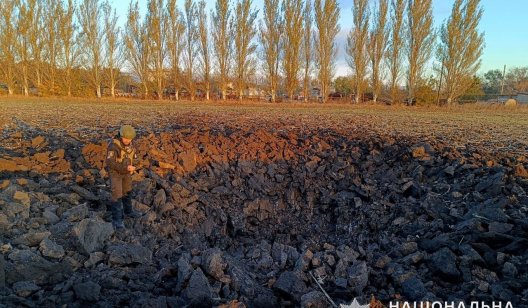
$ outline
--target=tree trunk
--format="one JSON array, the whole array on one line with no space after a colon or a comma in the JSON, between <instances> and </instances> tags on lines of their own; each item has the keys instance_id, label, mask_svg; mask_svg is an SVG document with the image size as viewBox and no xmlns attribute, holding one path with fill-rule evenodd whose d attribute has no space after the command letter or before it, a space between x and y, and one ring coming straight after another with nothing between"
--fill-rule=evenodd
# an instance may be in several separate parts
<instances>
[{"instance_id":1,"label":"tree trunk","mask_svg":"<svg viewBox=\"0 0 528 308\"><path fill-rule=\"evenodd\" d=\"M28 97L29 95L29 91L28 80L26 76L24 76L24 96Z\"/></svg>"},{"instance_id":2,"label":"tree trunk","mask_svg":"<svg viewBox=\"0 0 528 308\"><path fill-rule=\"evenodd\" d=\"M175 72L173 78L173 82L175 93L175 100L178 101L179 99L179 89L177 85L178 83L178 74L179 73Z\"/></svg>"},{"instance_id":3,"label":"tree trunk","mask_svg":"<svg viewBox=\"0 0 528 308\"><path fill-rule=\"evenodd\" d=\"M28 97L29 95L29 87L28 76L28 72L27 61L25 61L23 65L23 82L24 96Z\"/></svg>"},{"instance_id":4,"label":"tree trunk","mask_svg":"<svg viewBox=\"0 0 528 308\"><path fill-rule=\"evenodd\" d=\"M394 104L398 103L397 100L397 92L396 85L394 81L394 79L391 83L391 94L392 104Z\"/></svg>"},{"instance_id":5,"label":"tree trunk","mask_svg":"<svg viewBox=\"0 0 528 308\"><path fill-rule=\"evenodd\" d=\"M40 63L38 59L37 62L36 74L37 78L37 88L40 90L42 84L40 68Z\"/></svg>"},{"instance_id":6,"label":"tree trunk","mask_svg":"<svg viewBox=\"0 0 528 308\"><path fill-rule=\"evenodd\" d=\"M71 71L69 67L67 70L67 96L70 97L71 97Z\"/></svg>"},{"instance_id":7,"label":"tree trunk","mask_svg":"<svg viewBox=\"0 0 528 308\"><path fill-rule=\"evenodd\" d=\"M406 103L408 105L412 105L412 104L414 97L414 89L413 87L414 83L414 79L410 78L409 77L409 82L408 97Z\"/></svg>"},{"instance_id":8,"label":"tree trunk","mask_svg":"<svg viewBox=\"0 0 528 308\"><path fill-rule=\"evenodd\" d=\"M55 86L54 77L52 76L50 80L50 93L53 95L57 94L55 92Z\"/></svg>"},{"instance_id":9,"label":"tree trunk","mask_svg":"<svg viewBox=\"0 0 528 308\"><path fill-rule=\"evenodd\" d=\"M113 69L111 69L110 72L110 85L111 97L114 98L115 98L115 86L116 82L115 81L115 77Z\"/></svg>"},{"instance_id":10,"label":"tree trunk","mask_svg":"<svg viewBox=\"0 0 528 308\"><path fill-rule=\"evenodd\" d=\"M303 91L304 89L304 102L306 103L308 102L309 92L308 88L309 88L307 81L306 83L307 79L307 75L305 72L305 78L304 87Z\"/></svg>"}]
</instances>

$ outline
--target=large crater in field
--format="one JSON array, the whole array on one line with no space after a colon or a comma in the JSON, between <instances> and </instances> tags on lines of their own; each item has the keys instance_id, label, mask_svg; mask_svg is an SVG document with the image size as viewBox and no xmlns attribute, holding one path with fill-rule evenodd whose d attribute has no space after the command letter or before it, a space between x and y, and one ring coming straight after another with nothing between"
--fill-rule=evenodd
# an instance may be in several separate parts
<instances>
[{"instance_id":1,"label":"large crater in field","mask_svg":"<svg viewBox=\"0 0 528 308\"><path fill-rule=\"evenodd\" d=\"M104 220L109 197L108 180L103 169L107 141L85 141L56 131L4 130L2 142L5 146L0 158L1 179L0 222L3 257L0 261L1 300L13 305L58 305L96 301L103 305L160 306L210 305L326 307L330 298L336 303L350 303L355 296L365 303L373 295L384 303L397 300L424 301L509 301L521 305L527 304L528 210L526 161L524 157L491 156L484 149L459 147L438 139L422 139L394 134L293 127L277 129L245 129L227 126L200 128L189 126L174 126L162 131L143 131L135 142L140 156L142 169L135 176L134 206L145 214L139 219L125 221L126 231L113 234Z\"/></svg>"}]
</instances>

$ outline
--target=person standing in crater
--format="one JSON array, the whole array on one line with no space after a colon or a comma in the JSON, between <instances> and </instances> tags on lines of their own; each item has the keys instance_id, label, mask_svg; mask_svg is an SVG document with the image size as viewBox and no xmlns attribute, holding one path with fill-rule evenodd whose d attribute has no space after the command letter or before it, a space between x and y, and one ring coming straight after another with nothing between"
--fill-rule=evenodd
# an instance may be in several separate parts
<instances>
[{"instance_id":1,"label":"person standing in crater","mask_svg":"<svg viewBox=\"0 0 528 308\"><path fill-rule=\"evenodd\" d=\"M118 135L113 139L108 148L106 159L106 165L110 179L111 193L111 202L112 224L115 229L124 229L123 218L125 216L135 218L142 216L133 209L131 200L132 186L132 175L136 169L135 164L137 160L136 152L132 142L136 135L135 129L130 125L123 125L120 129Z\"/></svg>"}]
</instances>

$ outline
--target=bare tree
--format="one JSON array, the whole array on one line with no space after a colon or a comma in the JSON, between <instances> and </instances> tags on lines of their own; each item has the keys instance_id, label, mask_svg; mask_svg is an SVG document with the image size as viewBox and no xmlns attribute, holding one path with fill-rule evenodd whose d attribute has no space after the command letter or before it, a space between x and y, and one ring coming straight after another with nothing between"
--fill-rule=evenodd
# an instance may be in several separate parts
<instances>
[{"instance_id":1,"label":"bare tree","mask_svg":"<svg viewBox=\"0 0 528 308\"><path fill-rule=\"evenodd\" d=\"M399 80L401 76L402 64L402 51L404 44L404 39L405 35L403 32L405 28L404 25L404 14L406 6L406 0L392 0L391 4L390 23L389 45L388 46L387 54L390 82L390 92L391 98L394 103L398 102L399 98Z\"/></svg>"},{"instance_id":2,"label":"bare tree","mask_svg":"<svg viewBox=\"0 0 528 308\"><path fill-rule=\"evenodd\" d=\"M102 62L103 40L104 33L101 24L101 5L99 4L99 0L82 0L78 12L78 19L82 28L84 48L86 53L86 57L87 61L86 65L91 71L90 75L92 84L94 86L97 98L102 97L101 88L101 83L102 77L101 68Z\"/></svg>"},{"instance_id":3,"label":"bare tree","mask_svg":"<svg viewBox=\"0 0 528 308\"><path fill-rule=\"evenodd\" d=\"M353 71L354 75L353 81L354 83L353 87L355 92L355 102L358 103L362 100L363 95L365 91L367 71L369 57L368 53L369 17L370 13L368 7L368 0L354 0L352 9L353 15L353 27L348 36L347 43L347 52L349 59L349 64Z\"/></svg>"},{"instance_id":4,"label":"bare tree","mask_svg":"<svg viewBox=\"0 0 528 308\"><path fill-rule=\"evenodd\" d=\"M30 35L33 15L31 11L35 5L35 0L26 2L20 1L18 4L18 15L16 29L17 29L16 50L19 60L19 65L21 68L21 81L24 95L29 97L29 84L30 50Z\"/></svg>"},{"instance_id":5,"label":"bare tree","mask_svg":"<svg viewBox=\"0 0 528 308\"><path fill-rule=\"evenodd\" d=\"M413 103L415 96L415 91L421 80L426 63L430 59L434 41L432 6L432 0L408 0L407 21L408 31L406 32L407 36L408 79L407 77L408 97L408 102Z\"/></svg>"},{"instance_id":6,"label":"bare tree","mask_svg":"<svg viewBox=\"0 0 528 308\"><path fill-rule=\"evenodd\" d=\"M16 51L16 21L15 17L17 16L17 5L15 0L3 0L0 9L0 65L1 79L7 87L9 96L14 94L15 80L16 75L15 71Z\"/></svg>"},{"instance_id":7,"label":"bare tree","mask_svg":"<svg viewBox=\"0 0 528 308\"><path fill-rule=\"evenodd\" d=\"M295 91L297 90L299 82L299 74L301 63L301 45L303 37L301 29L303 28L303 0L283 0L282 11L283 9L284 23L284 48L283 69L285 77L285 86L288 97L292 99Z\"/></svg>"},{"instance_id":8,"label":"bare tree","mask_svg":"<svg viewBox=\"0 0 528 308\"><path fill-rule=\"evenodd\" d=\"M108 81L108 85L110 89L110 94L112 98L115 98L115 88L117 84L121 64L123 58L121 54L122 50L121 45L121 31L119 26L117 25L118 19L115 8L113 10L108 0L102 6L103 10L104 30L106 39L105 42L105 60L106 72L105 76Z\"/></svg>"},{"instance_id":9,"label":"bare tree","mask_svg":"<svg viewBox=\"0 0 528 308\"><path fill-rule=\"evenodd\" d=\"M307 103L310 95L310 76L313 57L312 54L312 38L313 40L312 25L313 21L312 12L311 0L306 0L304 9L303 14L304 24L303 33L304 35L302 48L304 57L303 58L303 64L304 74L303 83L304 101Z\"/></svg>"},{"instance_id":10,"label":"bare tree","mask_svg":"<svg viewBox=\"0 0 528 308\"><path fill-rule=\"evenodd\" d=\"M60 28L64 18L64 9L60 0L46 0L45 3L44 21L45 31L42 31L44 43L45 57L47 61L44 72L48 92L53 95L58 94L58 89L59 85L57 83L57 65L61 56L60 35Z\"/></svg>"},{"instance_id":11,"label":"bare tree","mask_svg":"<svg viewBox=\"0 0 528 308\"><path fill-rule=\"evenodd\" d=\"M528 66L524 67L516 67L510 68L505 76L505 82L507 86L509 92L517 91L524 92L528 90Z\"/></svg>"},{"instance_id":12,"label":"bare tree","mask_svg":"<svg viewBox=\"0 0 528 308\"><path fill-rule=\"evenodd\" d=\"M387 25L388 0L379 0L377 9L373 19L374 27L370 33L369 42L369 48L368 48L371 67L371 84L373 95L373 101L376 102L382 90L382 72L381 67L382 61L385 57L389 33Z\"/></svg>"},{"instance_id":13,"label":"bare tree","mask_svg":"<svg viewBox=\"0 0 528 308\"><path fill-rule=\"evenodd\" d=\"M157 98L160 100L163 98L163 94L165 78L164 64L166 59L166 55L167 51L166 46L166 14L163 0L150 0L148 5L147 22L149 39L151 43L151 50L152 70L156 85Z\"/></svg>"},{"instance_id":14,"label":"bare tree","mask_svg":"<svg viewBox=\"0 0 528 308\"><path fill-rule=\"evenodd\" d=\"M129 6L124 38L127 53L128 63L135 76L139 79L143 87L143 93L145 98L148 98L149 84L149 78L150 74L149 69L149 65L151 56L150 54L151 50L146 23L142 22L137 1L133 3L131 2Z\"/></svg>"},{"instance_id":15,"label":"bare tree","mask_svg":"<svg viewBox=\"0 0 528 308\"><path fill-rule=\"evenodd\" d=\"M215 10L213 14L213 37L215 54L218 64L219 77L220 81L220 86L222 94L222 99L225 100L227 92L227 84L229 76L230 60L232 49L232 41L229 35L233 30L233 26L230 6L229 5L230 0L217 0Z\"/></svg>"},{"instance_id":16,"label":"bare tree","mask_svg":"<svg viewBox=\"0 0 528 308\"><path fill-rule=\"evenodd\" d=\"M283 20L279 10L279 6L280 0L264 0L264 17L260 24L260 33L259 35L262 48L263 56L265 67L266 75L270 92L271 101L275 103L279 76L279 64L281 45L281 40L283 29Z\"/></svg>"},{"instance_id":17,"label":"bare tree","mask_svg":"<svg viewBox=\"0 0 528 308\"><path fill-rule=\"evenodd\" d=\"M199 2L198 9L198 22L199 26L200 48L202 73L205 86L205 90L206 100L210 100L210 50L208 26L208 21L207 14L205 10L206 6L206 2L203 0Z\"/></svg>"},{"instance_id":18,"label":"bare tree","mask_svg":"<svg viewBox=\"0 0 528 308\"><path fill-rule=\"evenodd\" d=\"M246 75L250 69L252 55L255 51L257 46L253 41L256 34L255 20L258 12L251 9L252 0L240 0L237 4L236 9L235 26L236 24L235 43L235 64L237 72L237 86L239 94L239 99L243 100L243 91L245 87Z\"/></svg>"},{"instance_id":19,"label":"bare tree","mask_svg":"<svg viewBox=\"0 0 528 308\"><path fill-rule=\"evenodd\" d=\"M194 64L197 56L198 51L197 46L198 48L197 13L196 5L194 0L185 0L184 11L185 35L185 59L186 81L186 85L187 89L190 94L191 101L194 101L195 97L194 68Z\"/></svg>"},{"instance_id":20,"label":"bare tree","mask_svg":"<svg viewBox=\"0 0 528 308\"><path fill-rule=\"evenodd\" d=\"M60 43L62 47L62 65L65 71L63 77L63 84L66 89L67 97L72 97L72 71L77 62L80 51L77 33L78 26L74 24L75 6L73 0L68 0L64 16L59 29L60 37Z\"/></svg>"},{"instance_id":21,"label":"bare tree","mask_svg":"<svg viewBox=\"0 0 528 308\"><path fill-rule=\"evenodd\" d=\"M44 46L43 32L44 30L44 8L43 1L35 0L27 0L29 8L28 13L31 14L31 24L29 33L30 51L30 56L32 64L32 70L35 74L30 74L30 79L35 86L40 89L42 84L42 58Z\"/></svg>"},{"instance_id":22,"label":"bare tree","mask_svg":"<svg viewBox=\"0 0 528 308\"><path fill-rule=\"evenodd\" d=\"M180 80L181 76L180 65L184 44L183 39L183 35L185 28L185 26L182 20L182 13L177 9L176 0L168 0L166 10L168 14L167 25L167 41L169 65L170 65L172 82L175 90L175 99L179 100Z\"/></svg>"},{"instance_id":23,"label":"bare tree","mask_svg":"<svg viewBox=\"0 0 528 308\"><path fill-rule=\"evenodd\" d=\"M340 10L336 0L315 0L315 20L317 29L317 33L315 38L316 54L316 60L318 68L318 75L322 98L325 103L328 97L330 85L334 74L335 66L336 48L335 39L340 30L340 27L338 23Z\"/></svg>"},{"instance_id":24,"label":"bare tree","mask_svg":"<svg viewBox=\"0 0 528 308\"><path fill-rule=\"evenodd\" d=\"M441 62L446 73L446 87L447 103L450 104L469 89L473 82L473 78L480 66L481 62L480 58L482 54L484 46L484 34L478 32L478 25L481 19L483 11L480 5L480 0L456 0L453 6L452 12L446 24L442 25L440 38L441 42L438 48L438 57Z\"/></svg>"}]
</instances>

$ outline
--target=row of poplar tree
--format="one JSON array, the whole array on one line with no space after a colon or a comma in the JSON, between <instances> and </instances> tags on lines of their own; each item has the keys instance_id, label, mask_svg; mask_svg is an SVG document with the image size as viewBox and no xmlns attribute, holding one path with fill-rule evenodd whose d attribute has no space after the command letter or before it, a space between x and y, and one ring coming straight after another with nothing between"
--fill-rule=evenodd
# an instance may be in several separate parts
<instances>
[{"instance_id":1,"label":"row of poplar tree","mask_svg":"<svg viewBox=\"0 0 528 308\"><path fill-rule=\"evenodd\" d=\"M341 12L337 0L265 0L260 16L251 0L216 0L214 7L208 13L205 1L185 0L177 5L176 0L148 0L146 16L141 16L138 1L130 1L124 26L120 25L116 11L108 1L92 0L20 0L2 0L0 11L0 81L11 95L18 89L26 96L35 88L41 93L72 96L82 87L89 87L97 97L101 97L103 84L114 96L123 71L129 71L138 82L145 97L154 91L161 100L167 85L173 86L177 98L179 89L185 88L193 101L198 85L209 100L213 79L224 100L228 92L228 85L232 84L241 98L251 76L262 75L267 92L274 102L281 88L289 98L302 91L306 100L313 81L319 87L324 100L329 96L338 49L336 38L341 30L339 22ZM479 0L455 0L451 15L438 30L433 27L432 0L353 0L351 16L353 23L345 46L348 62L353 74L354 98L358 103L368 87L377 100L385 83L394 102L400 99L401 84L405 84L406 97L412 100L426 68L434 55L439 60L445 83L443 88L448 101L456 100L471 84L473 76L479 68L484 41L483 35L477 28L483 12Z\"/></svg>"}]
</instances>

